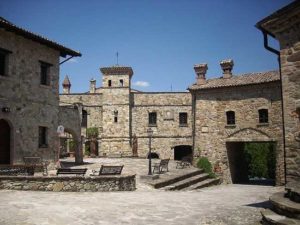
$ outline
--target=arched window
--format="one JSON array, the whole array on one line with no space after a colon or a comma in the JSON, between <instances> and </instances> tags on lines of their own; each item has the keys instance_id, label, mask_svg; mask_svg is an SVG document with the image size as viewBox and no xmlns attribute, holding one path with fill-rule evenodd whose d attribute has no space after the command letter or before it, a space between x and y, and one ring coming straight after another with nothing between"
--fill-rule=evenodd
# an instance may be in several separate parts
<instances>
[{"instance_id":1,"label":"arched window","mask_svg":"<svg viewBox=\"0 0 300 225\"><path fill-rule=\"evenodd\" d=\"M86 110L82 110L82 121L81 126L83 127L87 127L87 117L88 115Z\"/></svg>"},{"instance_id":2,"label":"arched window","mask_svg":"<svg viewBox=\"0 0 300 225\"><path fill-rule=\"evenodd\" d=\"M258 110L259 116L259 123L268 123L268 110L266 109L260 109Z\"/></svg>"},{"instance_id":3,"label":"arched window","mask_svg":"<svg viewBox=\"0 0 300 225\"><path fill-rule=\"evenodd\" d=\"M114 112L114 122L117 123L118 121L118 111L116 109Z\"/></svg>"},{"instance_id":4,"label":"arched window","mask_svg":"<svg viewBox=\"0 0 300 225\"><path fill-rule=\"evenodd\" d=\"M111 87L112 85L112 81L110 80L108 80L108 87Z\"/></svg>"},{"instance_id":5,"label":"arched window","mask_svg":"<svg viewBox=\"0 0 300 225\"><path fill-rule=\"evenodd\" d=\"M226 113L227 121L227 125L235 125L235 112L233 111L227 111Z\"/></svg>"}]
</instances>

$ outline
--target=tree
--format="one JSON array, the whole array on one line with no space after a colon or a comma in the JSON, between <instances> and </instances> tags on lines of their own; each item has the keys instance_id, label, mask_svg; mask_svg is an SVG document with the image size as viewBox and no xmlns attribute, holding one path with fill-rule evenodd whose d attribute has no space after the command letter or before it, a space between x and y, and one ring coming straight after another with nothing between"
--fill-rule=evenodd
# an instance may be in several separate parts
<instances>
[{"instance_id":1,"label":"tree","mask_svg":"<svg viewBox=\"0 0 300 225\"><path fill-rule=\"evenodd\" d=\"M90 151L92 156L96 156L97 154L97 140L99 133L98 128L96 127L89 127L91 128L87 128L87 137L89 138L90 142Z\"/></svg>"}]
</instances>

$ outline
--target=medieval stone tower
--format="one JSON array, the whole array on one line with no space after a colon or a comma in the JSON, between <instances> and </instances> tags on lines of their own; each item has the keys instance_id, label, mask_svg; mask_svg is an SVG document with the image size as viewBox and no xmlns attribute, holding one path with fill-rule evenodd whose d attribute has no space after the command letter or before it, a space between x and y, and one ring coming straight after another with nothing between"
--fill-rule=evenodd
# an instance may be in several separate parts
<instances>
[{"instance_id":1,"label":"medieval stone tower","mask_svg":"<svg viewBox=\"0 0 300 225\"><path fill-rule=\"evenodd\" d=\"M102 96L103 101L102 116L102 133L101 150L105 156L105 154L111 155L113 153L119 153L127 155L131 155L131 147L130 143L131 137L131 114L130 99L131 79L133 72L131 67L114 66L112 67L105 67L100 69L103 75Z\"/></svg>"}]
</instances>

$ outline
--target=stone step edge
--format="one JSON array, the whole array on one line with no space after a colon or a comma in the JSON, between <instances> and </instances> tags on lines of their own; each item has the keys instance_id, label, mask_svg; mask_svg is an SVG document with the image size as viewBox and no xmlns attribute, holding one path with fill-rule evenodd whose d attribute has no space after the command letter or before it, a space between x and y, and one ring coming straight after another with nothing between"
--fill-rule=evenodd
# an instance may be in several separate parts
<instances>
[{"instance_id":1,"label":"stone step edge","mask_svg":"<svg viewBox=\"0 0 300 225\"><path fill-rule=\"evenodd\" d=\"M220 178L210 178L205 180L190 186L183 189L181 190L184 191L195 190L200 189L211 186L220 184Z\"/></svg>"},{"instance_id":2,"label":"stone step edge","mask_svg":"<svg viewBox=\"0 0 300 225\"><path fill-rule=\"evenodd\" d=\"M187 187L195 184L205 180L209 178L209 174L205 173L204 173L194 176L188 178L172 184L172 185L166 186L165 185L164 190L180 190Z\"/></svg>"},{"instance_id":3,"label":"stone step edge","mask_svg":"<svg viewBox=\"0 0 300 225\"><path fill-rule=\"evenodd\" d=\"M300 220L299 223L297 220L288 218L285 216L280 215L276 213L269 209L263 209L262 211L261 209L262 220L262 224L267 225L295 225L299 224Z\"/></svg>"},{"instance_id":4,"label":"stone step edge","mask_svg":"<svg viewBox=\"0 0 300 225\"><path fill-rule=\"evenodd\" d=\"M203 171L204 170L200 169L198 170L181 175L176 176L169 179L164 180L159 182L149 183L156 189L161 188L172 184L177 182L188 178L194 176L198 175L203 173Z\"/></svg>"},{"instance_id":5,"label":"stone step edge","mask_svg":"<svg viewBox=\"0 0 300 225\"><path fill-rule=\"evenodd\" d=\"M274 209L277 213L285 215L289 217L300 219L300 204L292 201L288 198L285 197L285 192L278 192L271 195L270 200L271 204L273 205Z\"/></svg>"}]
</instances>

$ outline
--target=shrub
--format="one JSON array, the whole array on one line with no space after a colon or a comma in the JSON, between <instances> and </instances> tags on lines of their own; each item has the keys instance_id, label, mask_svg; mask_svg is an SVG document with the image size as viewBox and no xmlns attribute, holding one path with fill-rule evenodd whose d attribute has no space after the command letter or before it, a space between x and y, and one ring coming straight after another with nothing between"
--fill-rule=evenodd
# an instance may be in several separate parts
<instances>
[{"instance_id":1,"label":"shrub","mask_svg":"<svg viewBox=\"0 0 300 225\"><path fill-rule=\"evenodd\" d=\"M90 144L88 140L85 144L85 155L88 155L89 157L90 153Z\"/></svg>"},{"instance_id":2,"label":"shrub","mask_svg":"<svg viewBox=\"0 0 300 225\"><path fill-rule=\"evenodd\" d=\"M99 133L98 130L98 128L96 127L89 127L91 128L87 128L87 137L90 138L97 138Z\"/></svg>"},{"instance_id":3,"label":"shrub","mask_svg":"<svg viewBox=\"0 0 300 225\"><path fill-rule=\"evenodd\" d=\"M210 175L208 176L212 178L216 176L215 175L212 170L212 165L206 157L200 157L197 162L197 167L204 170L204 172L209 174Z\"/></svg>"},{"instance_id":4,"label":"shrub","mask_svg":"<svg viewBox=\"0 0 300 225\"><path fill-rule=\"evenodd\" d=\"M273 143L246 143L244 147L245 156L247 164L248 164L249 174L250 177L259 177L275 179L275 166L276 164L275 147Z\"/></svg>"}]
</instances>

